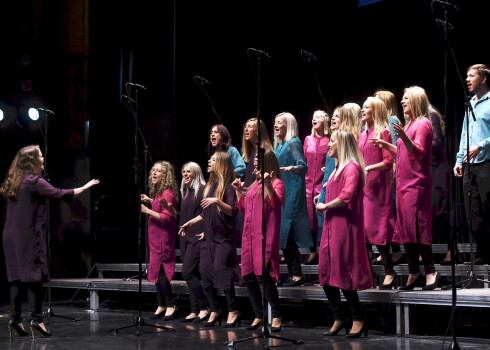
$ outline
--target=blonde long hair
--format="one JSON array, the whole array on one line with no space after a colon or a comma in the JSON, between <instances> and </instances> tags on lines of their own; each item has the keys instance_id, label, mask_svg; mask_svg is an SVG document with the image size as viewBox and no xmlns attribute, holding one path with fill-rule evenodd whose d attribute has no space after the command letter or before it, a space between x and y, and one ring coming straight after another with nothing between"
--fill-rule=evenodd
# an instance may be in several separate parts
<instances>
[{"instance_id":1,"label":"blonde long hair","mask_svg":"<svg viewBox=\"0 0 490 350\"><path fill-rule=\"evenodd\" d=\"M430 120L429 113L429 107L430 105L427 94L423 88L418 86L412 86L404 89L404 94L408 97L414 120L424 117ZM405 119L406 120L405 129L411 123L411 119L408 115Z\"/></svg>"},{"instance_id":2,"label":"blonde long hair","mask_svg":"<svg viewBox=\"0 0 490 350\"><path fill-rule=\"evenodd\" d=\"M253 159L250 159L252 151L255 147L251 143L251 142L245 139L245 132L243 132L242 139L242 147L241 149L242 153L242 157L245 162L253 161ZM261 119L260 124L261 147L266 149L273 149L272 145L267 132L267 129L264 122ZM247 123L254 123L257 132L257 126L258 118L249 118L244 125L244 130Z\"/></svg>"},{"instance_id":3,"label":"blonde long hair","mask_svg":"<svg viewBox=\"0 0 490 350\"><path fill-rule=\"evenodd\" d=\"M286 134L284 139L282 139L276 136L274 136L274 146L275 146L280 143L289 141L291 139L295 137L298 137L298 129L297 122L294 116L290 113L286 112L282 112L282 113L277 114L274 119L274 120L279 117L283 118L286 122L287 129Z\"/></svg>"},{"instance_id":4,"label":"blonde long hair","mask_svg":"<svg viewBox=\"0 0 490 350\"><path fill-rule=\"evenodd\" d=\"M163 193L166 189L171 189L177 201L179 198L179 192L176 179L173 165L167 161L158 161L153 164L152 170L156 165L161 165L162 173L161 181L153 185L152 180L152 172L151 170L148 179L148 186L150 197L154 197Z\"/></svg>"},{"instance_id":5,"label":"blonde long hair","mask_svg":"<svg viewBox=\"0 0 490 350\"><path fill-rule=\"evenodd\" d=\"M208 194L212 186L217 180L218 184L214 197L223 200L224 193L227 185L233 181L234 177L234 168L230 156L225 152L218 151L213 154L216 158L215 162L214 169L210 174L208 181L204 190L204 196L205 198Z\"/></svg>"},{"instance_id":6,"label":"blonde long hair","mask_svg":"<svg viewBox=\"0 0 490 350\"><path fill-rule=\"evenodd\" d=\"M353 134L353 135L357 141L358 139L361 127L360 117L359 119L360 108L358 104L352 103L347 103L338 109L339 117L339 125L338 129L346 130Z\"/></svg>"},{"instance_id":7,"label":"blonde long hair","mask_svg":"<svg viewBox=\"0 0 490 350\"><path fill-rule=\"evenodd\" d=\"M387 111L388 116L392 116L393 117L399 122L400 122L400 118L398 112L398 101L397 101L395 96L391 91L383 90L379 90L375 92L374 97L376 97L380 99L385 103Z\"/></svg>"},{"instance_id":8,"label":"blonde long hair","mask_svg":"<svg viewBox=\"0 0 490 350\"><path fill-rule=\"evenodd\" d=\"M11 164L7 175L0 189L1 194L10 198L15 197L17 193L24 176L30 174L37 175L41 175L42 171L42 166L39 160L41 153L40 149L38 145L29 145L20 149L15 156Z\"/></svg>"},{"instance_id":9,"label":"blonde long hair","mask_svg":"<svg viewBox=\"0 0 490 350\"><path fill-rule=\"evenodd\" d=\"M337 145L337 157L336 161L337 165L337 170L330 175L330 177L334 176L335 179L349 162L356 162L361 168L361 175L364 183L365 181L365 176L364 172L365 164L362 156L359 150L357 141L352 133L345 130L338 129L332 134L332 138L335 138Z\"/></svg>"},{"instance_id":10,"label":"blonde long hair","mask_svg":"<svg viewBox=\"0 0 490 350\"><path fill-rule=\"evenodd\" d=\"M322 110L317 110L313 113L313 117L320 117L323 119L324 127L324 131L323 129L324 135L316 135L316 134L313 127L312 126L311 132L311 136L322 136L329 135L331 134L330 125L330 117L327 112L326 112Z\"/></svg>"},{"instance_id":11,"label":"blonde long hair","mask_svg":"<svg viewBox=\"0 0 490 350\"><path fill-rule=\"evenodd\" d=\"M388 115L387 110L385 104L381 99L374 97L368 97L365 103L369 104L371 108L374 125L374 137L379 138L384 129L389 129ZM365 129L367 130L367 124Z\"/></svg>"},{"instance_id":12,"label":"blonde long hair","mask_svg":"<svg viewBox=\"0 0 490 350\"><path fill-rule=\"evenodd\" d=\"M180 191L182 198L186 197L190 189L194 189L194 196L197 197L197 193L200 186L206 184L202 171L201 167L197 163L193 162L186 162L182 167L181 172L183 172L185 167L189 167L193 178L192 182L188 185L185 184L184 179L182 179L181 184Z\"/></svg>"}]
</instances>

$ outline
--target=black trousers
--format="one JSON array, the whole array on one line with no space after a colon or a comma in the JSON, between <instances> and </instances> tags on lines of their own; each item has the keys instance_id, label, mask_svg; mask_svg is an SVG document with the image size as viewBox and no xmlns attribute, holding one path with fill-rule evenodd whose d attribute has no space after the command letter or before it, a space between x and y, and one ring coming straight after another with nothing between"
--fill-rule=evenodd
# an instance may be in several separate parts
<instances>
[{"instance_id":1,"label":"black trousers","mask_svg":"<svg viewBox=\"0 0 490 350\"><path fill-rule=\"evenodd\" d=\"M170 282L166 275L163 267L160 267L160 271L159 273L158 280L155 284L157 292L157 300L158 306L165 307L175 307L175 302L174 300Z\"/></svg>"},{"instance_id":2,"label":"black trousers","mask_svg":"<svg viewBox=\"0 0 490 350\"><path fill-rule=\"evenodd\" d=\"M384 266L386 275L395 275L395 272L393 266L393 262L390 251L390 246L388 245L376 245L379 252L381 256L382 262Z\"/></svg>"},{"instance_id":3,"label":"black trousers","mask_svg":"<svg viewBox=\"0 0 490 350\"><path fill-rule=\"evenodd\" d=\"M290 234L288 238L287 245L283 252L286 263L288 267L288 271L291 276L302 276L301 261L301 256L297 245L292 234Z\"/></svg>"},{"instance_id":4,"label":"black trousers","mask_svg":"<svg viewBox=\"0 0 490 350\"><path fill-rule=\"evenodd\" d=\"M219 307L219 302L218 297L217 290L214 286L210 285L204 289L210 308L210 312L219 312L220 308ZM235 289L233 283L229 290L223 290L225 297L227 301L228 309L229 312L234 312L238 310L238 306L236 298Z\"/></svg>"},{"instance_id":5,"label":"black trousers","mask_svg":"<svg viewBox=\"0 0 490 350\"><path fill-rule=\"evenodd\" d=\"M263 298L262 300L261 288L262 284L265 288L264 295L271 307L272 315L273 318L281 317L280 304L277 287L269 273L267 272L264 277L255 275L253 273L243 276L249 296L254 312L255 318L264 319ZM267 271L269 271L268 267Z\"/></svg>"},{"instance_id":6,"label":"black trousers","mask_svg":"<svg viewBox=\"0 0 490 350\"><path fill-rule=\"evenodd\" d=\"M11 283L11 294L10 292L12 318L16 323L20 323L22 320L22 303L26 296L28 290L28 300L30 308L32 311L31 316L31 320L41 323L43 322L42 315L42 311L43 293L44 289L41 281L37 282L25 282L15 281Z\"/></svg>"},{"instance_id":7,"label":"black trousers","mask_svg":"<svg viewBox=\"0 0 490 350\"><path fill-rule=\"evenodd\" d=\"M199 314L200 310L204 310L208 309L208 305L204 291L200 282L199 274L198 270L193 273L186 273L182 272L182 277L186 282L188 286L191 313Z\"/></svg>"},{"instance_id":8,"label":"black trousers","mask_svg":"<svg viewBox=\"0 0 490 350\"><path fill-rule=\"evenodd\" d=\"M468 170L465 166L464 173L463 182L465 209L467 219L469 224L471 222L470 230L476 244L476 255L487 262L490 262L490 160L482 163L470 165ZM466 194L471 193L471 198Z\"/></svg>"},{"instance_id":9,"label":"black trousers","mask_svg":"<svg viewBox=\"0 0 490 350\"><path fill-rule=\"evenodd\" d=\"M424 244L416 243L404 243L408 266L410 274L416 274L420 272L419 263L419 254L422 258L425 270L425 274L431 274L435 272L435 269L433 261L432 246Z\"/></svg>"},{"instance_id":10,"label":"black trousers","mask_svg":"<svg viewBox=\"0 0 490 350\"><path fill-rule=\"evenodd\" d=\"M324 285L323 288L331 306L333 312L336 320L347 321L351 318L356 321L364 321L365 317L365 313L359 300L357 291L350 290L346 290L342 289L342 292L346 300L350 310L350 317L348 314L346 309L343 304L341 300L340 292L340 288L328 285Z\"/></svg>"}]
</instances>

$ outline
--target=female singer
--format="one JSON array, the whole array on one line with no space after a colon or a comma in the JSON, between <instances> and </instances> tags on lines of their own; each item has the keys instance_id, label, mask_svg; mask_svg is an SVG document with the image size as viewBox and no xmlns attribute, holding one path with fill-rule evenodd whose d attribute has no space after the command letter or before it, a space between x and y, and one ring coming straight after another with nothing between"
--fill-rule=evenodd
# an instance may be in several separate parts
<instances>
[{"instance_id":1,"label":"female singer","mask_svg":"<svg viewBox=\"0 0 490 350\"><path fill-rule=\"evenodd\" d=\"M306 136L303 146L304 148L304 154L307 165L307 171L305 175L306 195L310 229L314 243L314 247L310 249L310 255L305 265L317 264L318 260L317 250L318 234L318 225L317 214L315 207L314 198L319 195L322 185L322 181L324 174L321 169L325 167L326 157L328 150L328 145L330 132L329 123L329 116L325 111L317 110L313 114L311 135Z\"/></svg>"},{"instance_id":2,"label":"female singer","mask_svg":"<svg viewBox=\"0 0 490 350\"><path fill-rule=\"evenodd\" d=\"M223 124L217 124L212 126L210 130L208 148L208 158L210 158L215 152L220 151L226 152L231 158L235 174L242 179L245 175L246 167L245 163L240 154L238 150L232 145L231 138L230 134L228 130Z\"/></svg>"},{"instance_id":3,"label":"female singer","mask_svg":"<svg viewBox=\"0 0 490 350\"><path fill-rule=\"evenodd\" d=\"M210 311L201 285L199 269L201 241L197 236L203 232L202 223L198 223L190 228L187 235L181 236L180 243L180 249L182 261L182 276L188 286L191 309L191 313L184 318L182 322L191 322L198 323L207 320ZM189 162L184 164L182 168L181 198L179 225L182 225L202 212L201 204L204 188L206 183L199 165L193 162Z\"/></svg>"},{"instance_id":4,"label":"female singer","mask_svg":"<svg viewBox=\"0 0 490 350\"><path fill-rule=\"evenodd\" d=\"M392 188L393 176L392 172L393 156L389 151L374 146L371 141L372 138L378 138L391 143L391 138L389 130L387 110L384 102L378 98L368 97L365 102L362 109L362 122L365 123L363 131L359 134L359 148L365 163L366 183L364 189L363 207L364 211L364 230L366 241L370 244L376 244L385 268L385 279L379 289L392 289L396 276L388 244L392 241L395 223L392 210Z\"/></svg>"},{"instance_id":5,"label":"female singer","mask_svg":"<svg viewBox=\"0 0 490 350\"><path fill-rule=\"evenodd\" d=\"M258 130L257 126L258 122L258 118L250 118L245 124L242 139L242 157L246 164L246 168L243 185L246 190L255 180L256 178L254 171L255 168L254 161L257 154ZM261 147L267 150L273 150L273 148L268 135L266 127L264 122L260 120Z\"/></svg>"},{"instance_id":6,"label":"female singer","mask_svg":"<svg viewBox=\"0 0 490 350\"><path fill-rule=\"evenodd\" d=\"M173 296L170 281L173 279L175 271L175 235L177 223L177 203L179 194L173 166L168 161L156 161L150 172L148 179L149 196L141 193L141 213L148 215L148 240L149 250L148 281L155 284L157 295L158 308L150 317L150 319L158 319L169 320L174 319L177 315L177 308ZM151 203L151 208L147 207L144 203Z\"/></svg>"},{"instance_id":7,"label":"female singer","mask_svg":"<svg viewBox=\"0 0 490 350\"><path fill-rule=\"evenodd\" d=\"M431 152L433 133L432 125L429 119L429 102L424 89L415 85L405 89L402 101L403 112L407 119L407 123L405 127L393 125L399 137L396 148L390 143L380 139L373 138L372 142L379 147L386 149L396 156L396 182L397 220L394 240L404 243L409 269L407 284L399 289L404 290L413 290L418 281L422 279L419 266L419 254L424 262L426 284L422 290L436 289L440 276L435 270L432 257L431 192L432 179L431 174Z\"/></svg>"},{"instance_id":8,"label":"female singer","mask_svg":"<svg viewBox=\"0 0 490 350\"><path fill-rule=\"evenodd\" d=\"M352 133L357 140L362 127L361 122L361 107L356 103L351 102L349 103L345 103L341 111L340 122L339 129L348 131Z\"/></svg>"},{"instance_id":9,"label":"female singer","mask_svg":"<svg viewBox=\"0 0 490 350\"><path fill-rule=\"evenodd\" d=\"M207 322L202 325L206 327L214 326L217 321L221 324L221 315L218 305L217 288L223 290L228 304L228 318L225 327L234 327L240 322L237 303L235 295L234 282L237 282L236 269L237 265L236 242L234 234L236 220L235 219L237 210L235 206L236 197L234 188L231 184L234 178L233 164L229 155L224 152L216 152L209 160L207 169L210 175L203 194L204 198L201 202L202 213L182 225L179 234L186 235L191 227L203 220L203 233L197 236L203 240L201 247L200 264L201 282L209 302L211 312Z\"/></svg>"},{"instance_id":10,"label":"female singer","mask_svg":"<svg viewBox=\"0 0 490 350\"><path fill-rule=\"evenodd\" d=\"M398 111L398 103L395 96L391 91L383 90L379 90L375 92L374 96L382 100L385 104L388 113L389 129L392 141L390 142L396 146L398 138L394 128L394 124L402 124L403 117L399 116ZM407 262L405 254L401 252L400 245L397 243L390 243L392 253L391 257L394 265ZM392 181L393 185L392 196L392 205L395 221L396 219L396 181ZM372 263L375 264L382 264L382 258L380 254ZM395 175L396 164L393 164L393 175Z\"/></svg>"},{"instance_id":11,"label":"female singer","mask_svg":"<svg viewBox=\"0 0 490 350\"><path fill-rule=\"evenodd\" d=\"M51 198L58 198L69 199L80 194L100 182L94 178L82 187L73 189L59 189L54 187L41 177L44 167L44 158L38 145L30 145L20 149L15 156L11 164L7 175L0 189L0 194L7 196L7 209L6 220L3 233L3 246L6 264L7 278L11 285L11 319L8 324L10 335L27 336L21 317L23 299L27 289L29 293L29 299L32 299L34 307L31 314L30 327L33 338L36 332L45 337L52 335L44 324L42 319L43 283L49 281L49 272L47 264L46 230L47 200Z\"/></svg>"},{"instance_id":12,"label":"female singer","mask_svg":"<svg viewBox=\"0 0 490 350\"><path fill-rule=\"evenodd\" d=\"M325 212L323 231L319 254L319 263L318 270L320 282L331 305L335 317L335 321L329 332L323 334L329 336L337 335L342 328L348 328L349 319L341 301L340 294L341 289L350 308L353 321L352 329L345 337L352 338L359 337L363 331L367 335L364 312L356 291L371 288L373 284L370 265L364 241L363 222L363 212L364 162L358 148L356 139L350 132L343 130L338 130L331 134L329 156L336 159L337 167L331 175L327 183L326 203L317 203L317 210Z\"/></svg>"},{"instance_id":13,"label":"female singer","mask_svg":"<svg viewBox=\"0 0 490 350\"><path fill-rule=\"evenodd\" d=\"M236 179L233 183L237 197L237 208L244 213L244 227L242 237L242 246L241 263L242 273L254 311L255 318L251 325L246 328L249 330L255 330L262 324L264 312L260 286L264 284L265 288L264 295L271 306L272 314L272 331L281 331L281 319L279 298L276 283L279 278L279 244L281 221L281 207L284 197L284 184L280 178L280 172L278 160L272 150L266 150L264 156L264 181L261 180L260 166L256 157L255 164L255 170L256 180L249 188L245 196L240 180ZM265 261L263 261L263 239L262 224L264 219L265 221ZM262 193L265 184L264 204L265 220L262 215Z\"/></svg>"},{"instance_id":14,"label":"female singer","mask_svg":"<svg viewBox=\"0 0 490 350\"><path fill-rule=\"evenodd\" d=\"M295 117L289 113L280 113L275 117L274 130L275 139L274 142L274 150L279 162L281 173L281 178L284 182L286 191L282 210L281 221L281 225L280 246L282 250L289 270L290 278L286 281L279 283L283 286L298 286L303 284L305 280L301 270L300 255L298 247L305 248L311 248L314 244L311 234L308 234L309 230L308 214L306 203L305 175L307 167L301 142L298 137L297 124Z\"/></svg>"},{"instance_id":15,"label":"female singer","mask_svg":"<svg viewBox=\"0 0 490 350\"><path fill-rule=\"evenodd\" d=\"M325 203L325 198L326 192L325 185L328 179L335 168L335 159L331 158L327 152L325 159L325 166L323 170L323 174L322 185L320 193L314 199L314 204L321 203ZM332 115L330 126L330 134L337 130L340 124L340 111L343 106L337 106ZM324 213L317 211L318 231L318 240L321 241L323 226Z\"/></svg>"}]
</instances>

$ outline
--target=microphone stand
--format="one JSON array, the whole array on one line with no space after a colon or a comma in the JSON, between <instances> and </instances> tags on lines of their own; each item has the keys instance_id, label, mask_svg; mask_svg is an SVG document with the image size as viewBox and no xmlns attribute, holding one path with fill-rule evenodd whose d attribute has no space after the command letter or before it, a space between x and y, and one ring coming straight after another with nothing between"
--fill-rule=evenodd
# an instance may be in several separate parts
<instances>
[{"instance_id":1,"label":"microphone stand","mask_svg":"<svg viewBox=\"0 0 490 350\"><path fill-rule=\"evenodd\" d=\"M321 97L326 111L328 108L327 104L320 85L318 77L313 68L313 65L310 63L317 61L317 57L312 54L304 50L301 50L300 52L303 59L310 69L311 72L315 80L317 87L319 93Z\"/></svg>"},{"instance_id":2,"label":"microphone stand","mask_svg":"<svg viewBox=\"0 0 490 350\"><path fill-rule=\"evenodd\" d=\"M228 342L224 342L224 345L231 346L239 342L261 338L264 339L264 344L265 349L269 349L273 346L268 346L268 339L277 339L291 342L298 345L304 344L304 341L300 340L295 340L272 335L268 327L267 300L265 296L265 275L269 272L265 263L266 259L266 232L265 209L265 190L264 175L265 171L264 166L264 159L265 149L261 145L261 140L262 136L260 131L261 129L261 86L260 73L261 61L264 57L269 58L266 56L258 56L257 71L258 99L257 124L258 134L257 147L258 163L260 167L262 191L261 197L262 207L262 223L261 227L262 235L262 286L261 291L263 312L262 321L262 326L258 336L248 337Z\"/></svg>"},{"instance_id":3,"label":"microphone stand","mask_svg":"<svg viewBox=\"0 0 490 350\"><path fill-rule=\"evenodd\" d=\"M447 106L448 102L447 95L447 80L448 52L450 49L457 73L461 83L465 97L466 140L466 160L464 174L470 180L469 135L469 121L470 115L476 121L475 115L461 75L459 71L457 62L452 47L448 38L448 29L454 29L454 27L448 23L448 8L457 9L451 4L447 2L437 2L444 7L444 20L436 19L436 24L443 24L444 29L443 34L445 46L445 53L444 57L445 65L444 85L445 97L445 113L447 116ZM451 285L443 287L442 289L452 289L452 310L450 322L451 322L452 340L449 347L450 350L461 350L456 338L454 319L454 314L456 306L457 296L456 287L468 288L475 279L474 274L474 263L473 242L472 231L469 235L470 245L470 267L469 278L465 280L455 283L455 261L456 255L455 250L457 242L454 223L453 223L451 233L450 243L451 265L451 275L452 281ZM468 188L468 225L470 232L472 227L471 204L471 188ZM434 14L433 6L436 2L432 0L431 7ZM453 221L455 220L456 214L457 213L453 212ZM453 203L453 211L456 211L456 205ZM487 281L476 279L487 283L490 283Z\"/></svg>"},{"instance_id":4,"label":"microphone stand","mask_svg":"<svg viewBox=\"0 0 490 350\"><path fill-rule=\"evenodd\" d=\"M46 181L50 182L48 170L48 125L49 115L54 114L51 111L43 109L37 109L45 114L44 126L44 131L41 130L43 135L44 143L44 167L43 176ZM47 241L46 248L48 252L48 265L51 266L51 261L50 246L51 242L50 223L50 200L48 197L46 200L46 214L45 233ZM64 316L56 315L53 310L51 306L51 288L48 284L47 292L48 298L48 308L46 313L48 320L47 322L48 324L51 317L56 317L70 320L74 322L80 319Z\"/></svg>"},{"instance_id":5,"label":"microphone stand","mask_svg":"<svg viewBox=\"0 0 490 350\"><path fill-rule=\"evenodd\" d=\"M169 327L146 323L142 315L141 301L142 289L142 278L143 274L142 269L142 259L141 255L142 245L142 231L147 229L145 220L142 220L142 214L140 208L140 200L142 189L140 178L139 155L139 136L141 132L138 123L138 89L136 89L134 103L126 105L130 110L134 118L135 124L135 131L134 140L135 144L134 167L134 179L137 192L137 204L136 209L138 213L138 265L139 269L138 280L138 315L133 324L112 329L108 331L117 334L120 330L128 328L136 327L136 334L138 337L142 326L146 326L171 331L175 331L173 328ZM145 149L145 172L146 170L146 156L147 152ZM146 176L144 176L144 185L146 189ZM143 146L147 149L146 142ZM133 100L127 98L130 102Z\"/></svg>"},{"instance_id":6,"label":"microphone stand","mask_svg":"<svg viewBox=\"0 0 490 350\"><path fill-rule=\"evenodd\" d=\"M194 76L194 79L196 83L199 87L204 93L208 99L209 102L211 106L212 110L216 117L219 124L223 124L222 123L221 119L215 108L211 98L206 88L205 89L205 85L210 85L210 83L208 80L198 76Z\"/></svg>"}]
</instances>

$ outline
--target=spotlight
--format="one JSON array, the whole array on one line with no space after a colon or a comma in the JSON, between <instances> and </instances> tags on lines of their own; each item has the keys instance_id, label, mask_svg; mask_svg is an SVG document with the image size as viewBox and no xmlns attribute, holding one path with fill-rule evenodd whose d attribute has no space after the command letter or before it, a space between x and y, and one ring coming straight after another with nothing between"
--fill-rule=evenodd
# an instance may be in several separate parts
<instances>
[{"instance_id":1,"label":"spotlight","mask_svg":"<svg viewBox=\"0 0 490 350\"><path fill-rule=\"evenodd\" d=\"M35 108L29 108L28 113L28 115L30 119L35 121L39 119L39 111Z\"/></svg>"},{"instance_id":2,"label":"spotlight","mask_svg":"<svg viewBox=\"0 0 490 350\"><path fill-rule=\"evenodd\" d=\"M0 109L0 122L3 121L4 117L4 113L2 109Z\"/></svg>"}]
</instances>

